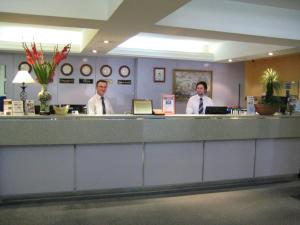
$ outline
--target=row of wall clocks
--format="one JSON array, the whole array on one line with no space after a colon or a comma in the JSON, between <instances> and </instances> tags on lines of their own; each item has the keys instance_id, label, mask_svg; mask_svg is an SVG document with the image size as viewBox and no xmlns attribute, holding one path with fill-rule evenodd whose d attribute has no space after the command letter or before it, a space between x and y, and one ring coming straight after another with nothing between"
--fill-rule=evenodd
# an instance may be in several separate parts
<instances>
[{"instance_id":1,"label":"row of wall clocks","mask_svg":"<svg viewBox=\"0 0 300 225\"><path fill-rule=\"evenodd\" d=\"M73 72L73 66L69 63L64 63L60 68L61 73L66 76L70 76ZM92 74L93 70L92 66L89 64L83 64L82 66L81 64L80 71L81 75L85 76L89 76ZM107 77L111 76L112 72L112 70L111 66L107 65L102 65L100 69L100 73L102 76ZM130 69L128 66L124 65L123 65L119 67L119 75L124 78L128 77L130 74ZM19 70L26 70L30 73L32 69L31 65L24 61L25 62L21 62L18 67Z\"/></svg>"}]
</instances>

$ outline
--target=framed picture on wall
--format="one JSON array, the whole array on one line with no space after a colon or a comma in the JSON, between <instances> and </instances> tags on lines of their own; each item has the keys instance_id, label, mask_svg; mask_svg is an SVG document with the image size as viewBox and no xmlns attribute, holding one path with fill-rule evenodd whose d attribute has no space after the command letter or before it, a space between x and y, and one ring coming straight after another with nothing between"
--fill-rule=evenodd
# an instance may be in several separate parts
<instances>
[{"instance_id":1,"label":"framed picture on wall","mask_svg":"<svg viewBox=\"0 0 300 225\"><path fill-rule=\"evenodd\" d=\"M157 67L153 69L154 82L165 82L165 68L159 68Z\"/></svg>"},{"instance_id":2,"label":"framed picture on wall","mask_svg":"<svg viewBox=\"0 0 300 225\"><path fill-rule=\"evenodd\" d=\"M207 92L207 96L212 97L212 71L192 70L182 70L176 69L174 70L173 71L173 92L175 95L176 100L181 101L187 101L191 96L196 94L195 88L197 83L200 81L204 81L206 82L208 87Z\"/></svg>"}]
</instances>

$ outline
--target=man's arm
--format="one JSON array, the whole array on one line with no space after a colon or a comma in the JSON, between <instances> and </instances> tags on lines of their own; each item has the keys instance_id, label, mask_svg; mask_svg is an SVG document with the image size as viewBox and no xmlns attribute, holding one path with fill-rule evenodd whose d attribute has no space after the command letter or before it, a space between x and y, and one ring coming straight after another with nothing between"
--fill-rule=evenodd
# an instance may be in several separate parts
<instances>
[{"instance_id":1,"label":"man's arm","mask_svg":"<svg viewBox=\"0 0 300 225\"><path fill-rule=\"evenodd\" d=\"M108 104L107 111L108 114L114 114L114 111L110 102L111 101L107 101Z\"/></svg>"},{"instance_id":2,"label":"man's arm","mask_svg":"<svg viewBox=\"0 0 300 225\"><path fill-rule=\"evenodd\" d=\"M91 98L88 102L87 107L87 114L96 114L95 109L95 104L94 106L93 102Z\"/></svg>"},{"instance_id":3,"label":"man's arm","mask_svg":"<svg viewBox=\"0 0 300 225\"><path fill-rule=\"evenodd\" d=\"M189 99L186 107L186 114L193 114L193 107L191 99Z\"/></svg>"}]
</instances>

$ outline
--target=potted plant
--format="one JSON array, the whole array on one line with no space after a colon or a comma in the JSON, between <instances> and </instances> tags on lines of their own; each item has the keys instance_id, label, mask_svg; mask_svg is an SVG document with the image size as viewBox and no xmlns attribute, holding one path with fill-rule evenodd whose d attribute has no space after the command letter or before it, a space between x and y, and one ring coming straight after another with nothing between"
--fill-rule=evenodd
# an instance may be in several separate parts
<instances>
[{"instance_id":1,"label":"potted plant","mask_svg":"<svg viewBox=\"0 0 300 225\"><path fill-rule=\"evenodd\" d=\"M281 102L279 97L278 96L274 96L274 93L278 93L281 87L278 77L279 77L277 71L271 68L269 68L263 72L262 77L262 82L264 86L266 92L264 97L263 95L259 103L260 104L255 104L255 108L257 112L261 115L273 115L279 108Z\"/></svg>"}]
</instances>

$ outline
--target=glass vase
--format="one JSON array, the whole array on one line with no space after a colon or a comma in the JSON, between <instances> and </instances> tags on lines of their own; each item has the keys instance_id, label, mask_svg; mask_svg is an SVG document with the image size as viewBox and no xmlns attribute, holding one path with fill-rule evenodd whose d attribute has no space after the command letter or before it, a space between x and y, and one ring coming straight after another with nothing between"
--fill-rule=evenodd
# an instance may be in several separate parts
<instances>
[{"instance_id":1,"label":"glass vase","mask_svg":"<svg viewBox=\"0 0 300 225\"><path fill-rule=\"evenodd\" d=\"M41 84L42 86L41 90L38 94L38 98L40 102L40 115L50 115L50 107L49 102L51 99L51 95L48 91L47 88L47 84Z\"/></svg>"}]
</instances>

